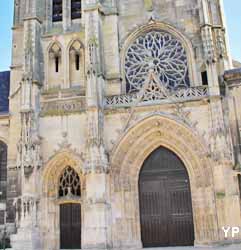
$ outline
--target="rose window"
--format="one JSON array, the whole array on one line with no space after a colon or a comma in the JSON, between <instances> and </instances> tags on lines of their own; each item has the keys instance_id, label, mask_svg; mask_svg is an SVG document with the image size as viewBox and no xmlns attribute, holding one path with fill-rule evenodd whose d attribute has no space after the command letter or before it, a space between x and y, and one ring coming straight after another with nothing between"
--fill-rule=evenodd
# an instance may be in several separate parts
<instances>
[{"instance_id":1,"label":"rose window","mask_svg":"<svg viewBox=\"0 0 241 250\"><path fill-rule=\"evenodd\" d=\"M59 197L64 197L70 195L76 196L80 196L81 195L80 186L80 180L79 176L73 168L69 167L67 167L64 171L60 178L59 183Z\"/></svg>"},{"instance_id":2,"label":"rose window","mask_svg":"<svg viewBox=\"0 0 241 250\"><path fill-rule=\"evenodd\" d=\"M162 31L151 31L137 38L130 46L127 51L125 61L125 72L127 88L127 92L132 92L140 90L143 86L149 73L152 69L162 84L170 90L175 90L181 87L189 87L190 83L188 73L188 64L186 52L181 43L173 36L169 33Z\"/></svg>"}]
</instances>

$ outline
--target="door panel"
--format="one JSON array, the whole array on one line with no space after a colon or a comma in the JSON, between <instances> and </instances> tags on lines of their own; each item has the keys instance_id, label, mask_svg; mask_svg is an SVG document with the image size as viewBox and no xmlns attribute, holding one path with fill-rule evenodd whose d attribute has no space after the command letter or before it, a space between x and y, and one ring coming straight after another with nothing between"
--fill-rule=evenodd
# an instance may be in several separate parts
<instances>
[{"instance_id":1,"label":"door panel","mask_svg":"<svg viewBox=\"0 0 241 250\"><path fill-rule=\"evenodd\" d=\"M145 247L172 246L182 246L193 245L194 241L194 230L192 212L191 195L188 175L184 165L176 155L170 151L164 148L159 148L152 153L143 164L143 167L140 173L139 184L140 211L141 227L141 235L144 248Z\"/></svg>"},{"instance_id":2,"label":"door panel","mask_svg":"<svg viewBox=\"0 0 241 250\"><path fill-rule=\"evenodd\" d=\"M145 180L140 183L141 195L141 208L142 214L141 218L142 230L142 237L145 247L159 246L160 239L163 245L168 244L166 236L168 233L168 229L166 220L168 215L165 215L167 209L166 207L167 203L165 202L166 198L165 192L159 192L163 190L164 182L156 181Z\"/></svg>"},{"instance_id":3,"label":"door panel","mask_svg":"<svg viewBox=\"0 0 241 250\"><path fill-rule=\"evenodd\" d=\"M72 248L75 249L80 249L81 247L81 209L80 205L76 204L73 204L72 207Z\"/></svg>"},{"instance_id":4,"label":"door panel","mask_svg":"<svg viewBox=\"0 0 241 250\"><path fill-rule=\"evenodd\" d=\"M60 206L60 248L63 249L81 249L81 206L78 204L63 204L61 205Z\"/></svg>"}]
</instances>

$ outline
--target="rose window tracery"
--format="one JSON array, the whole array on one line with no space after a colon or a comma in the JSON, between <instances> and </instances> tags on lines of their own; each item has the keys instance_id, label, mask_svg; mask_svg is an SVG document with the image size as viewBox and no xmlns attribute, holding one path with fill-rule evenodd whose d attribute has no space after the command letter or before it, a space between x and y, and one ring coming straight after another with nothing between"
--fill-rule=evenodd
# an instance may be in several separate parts
<instances>
[{"instance_id":1,"label":"rose window tracery","mask_svg":"<svg viewBox=\"0 0 241 250\"><path fill-rule=\"evenodd\" d=\"M59 183L59 197L63 197L71 195L76 196L81 196L80 185L80 180L79 176L74 169L69 166L64 170L64 171L60 178Z\"/></svg>"},{"instance_id":2,"label":"rose window tracery","mask_svg":"<svg viewBox=\"0 0 241 250\"><path fill-rule=\"evenodd\" d=\"M128 48L125 59L125 69L126 85L127 92L134 92L140 90L143 86L149 73L152 69L163 85L170 90L175 90L181 87L189 87L190 83L188 73L188 63L186 51L179 40L169 33L162 31L151 31L138 37Z\"/></svg>"}]
</instances>

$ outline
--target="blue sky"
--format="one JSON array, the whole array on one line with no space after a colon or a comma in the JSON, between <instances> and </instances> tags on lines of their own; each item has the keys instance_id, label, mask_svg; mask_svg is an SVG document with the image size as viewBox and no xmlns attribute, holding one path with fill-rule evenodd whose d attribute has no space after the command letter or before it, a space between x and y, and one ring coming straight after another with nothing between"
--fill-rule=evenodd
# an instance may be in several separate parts
<instances>
[{"instance_id":1,"label":"blue sky","mask_svg":"<svg viewBox=\"0 0 241 250\"><path fill-rule=\"evenodd\" d=\"M11 31L13 16L13 0L1 0L0 3L0 71L8 70L11 63ZM228 26L228 30L231 50L233 58L241 61L241 0L224 0L226 16Z\"/></svg>"}]
</instances>

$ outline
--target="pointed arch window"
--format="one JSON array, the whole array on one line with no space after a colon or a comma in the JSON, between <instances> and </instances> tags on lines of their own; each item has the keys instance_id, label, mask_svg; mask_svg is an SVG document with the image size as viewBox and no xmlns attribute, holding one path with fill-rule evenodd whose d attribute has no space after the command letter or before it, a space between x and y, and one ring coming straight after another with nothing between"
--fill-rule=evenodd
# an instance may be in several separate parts
<instances>
[{"instance_id":1,"label":"pointed arch window","mask_svg":"<svg viewBox=\"0 0 241 250\"><path fill-rule=\"evenodd\" d=\"M77 173L72 167L68 166L64 171L61 176L59 180L59 196L60 198L70 196L80 197L81 196L80 179L79 175Z\"/></svg>"},{"instance_id":2,"label":"pointed arch window","mask_svg":"<svg viewBox=\"0 0 241 250\"><path fill-rule=\"evenodd\" d=\"M81 43L79 41L75 41L70 48L70 57L73 56L74 56L75 66L75 70L78 71L80 70L80 59L82 47Z\"/></svg>"},{"instance_id":3,"label":"pointed arch window","mask_svg":"<svg viewBox=\"0 0 241 250\"><path fill-rule=\"evenodd\" d=\"M52 18L53 22L57 22L62 21L63 17L63 7L62 0L53 0L53 4L52 7L53 9L52 14Z\"/></svg>"},{"instance_id":4,"label":"pointed arch window","mask_svg":"<svg viewBox=\"0 0 241 250\"><path fill-rule=\"evenodd\" d=\"M58 44L54 43L56 44L53 44L50 50L50 60L51 58L54 62L54 65L55 73L58 73L60 69L61 52L61 49Z\"/></svg>"},{"instance_id":5,"label":"pointed arch window","mask_svg":"<svg viewBox=\"0 0 241 250\"><path fill-rule=\"evenodd\" d=\"M82 2L81 0L71 0L71 19L76 19L81 18Z\"/></svg>"},{"instance_id":6,"label":"pointed arch window","mask_svg":"<svg viewBox=\"0 0 241 250\"><path fill-rule=\"evenodd\" d=\"M72 43L69 50L69 67L70 85L73 87L80 86L84 86L84 48L82 44L79 40L76 40L72 42Z\"/></svg>"}]
</instances>

